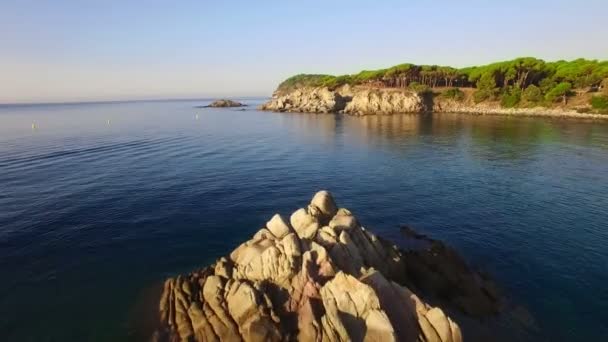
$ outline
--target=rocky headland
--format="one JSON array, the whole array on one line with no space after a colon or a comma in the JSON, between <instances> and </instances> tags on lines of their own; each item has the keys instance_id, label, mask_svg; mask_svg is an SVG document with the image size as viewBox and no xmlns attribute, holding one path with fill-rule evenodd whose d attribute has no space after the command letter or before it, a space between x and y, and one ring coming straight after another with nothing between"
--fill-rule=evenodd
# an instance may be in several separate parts
<instances>
[{"instance_id":1,"label":"rocky headland","mask_svg":"<svg viewBox=\"0 0 608 342\"><path fill-rule=\"evenodd\" d=\"M532 57L519 57L512 60L501 61L488 64L457 68L449 66L404 63L381 69L365 70L352 74L335 75L321 74L299 74L289 77L279 84L271 100L260 108L275 111L326 113L343 113L355 115L433 112L568 117L602 119L608 119L608 61L589 60L581 58L569 61L563 60L551 62Z\"/></svg>"},{"instance_id":2,"label":"rocky headland","mask_svg":"<svg viewBox=\"0 0 608 342\"><path fill-rule=\"evenodd\" d=\"M347 85L332 89L325 87L303 87L275 92L270 100L258 108L262 110L281 112L320 113L341 113L353 115L378 115L412 113L454 113L477 114L561 117L592 119L608 119L608 114L581 113L577 108L551 108L540 106L525 108L505 108L498 102L489 102L475 103L471 96L463 99L454 99L443 96L439 93L427 92L418 92L408 89L377 88L363 87L352 87Z\"/></svg>"},{"instance_id":3,"label":"rocky headland","mask_svg":"<svg viewBox=\"0 0 608 342\"><path fill-rule=\"evenodd\" d=\"M365 229L349 210L338 207L328 191L319 191L312 199L309 205L294 212L288 220L277 213L253 237L213 264L198 270L166 280L159 303L159 323L152 339L156 341L380 341L425 341L458 342L464 340L461 328L449 312L460 312L477 317L492 315L500 310L499 294L491 282L472 271L455 252L441 243L404 228L404 235L416 241L417 248L405 250ZM330 96L325 102L341 101ZM323 91L319 96L329 95Z\"/></svg>"}]
</instances>

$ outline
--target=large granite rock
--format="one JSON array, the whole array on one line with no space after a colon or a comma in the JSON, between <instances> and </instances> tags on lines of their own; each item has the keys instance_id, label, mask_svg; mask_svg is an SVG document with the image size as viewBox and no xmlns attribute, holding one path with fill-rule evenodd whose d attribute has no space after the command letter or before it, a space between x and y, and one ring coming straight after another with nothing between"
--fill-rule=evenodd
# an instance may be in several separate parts
<instances>
[{"instance_id":1,"label":"large granite rock","mask_svg":"<svg viewBox=\"0 0 608 342\"><path fill-rule=\"evenodd\" d=\"M427 304L408 288L406 255L395 246L367 231L348 210L338 208L330 194L324 191L316 194L309 205L293 213L288 222L277 214L250 240L237 247L230 255L203 269L166 280L159 306L160 318L159 327L152 337L157 341L292 341L419 341L462 342L462 334L458 325L441 309Z\"/></svg>"},{"instance_id":2,"label":"large granite rock","mask_svg":"<svg viewBox=\"0 0 608 342\"><path fill-rule=\"evenodd\" d=\"M344 109L344 113L358 115L379 114L414 113L419 113L426 110L424 99L415 92L398 90L361 89L355 92L351 100Z\"/></svg>"},{"instance_id":3,"label":"large granite rock","mask_svg":"<svg viewBox=\"0 0 608 342\"><path fill-rule=\"evenodd\" d=\"M352 88L348 86L344 86L331 90L325 87L311 88L297 88L285 93L278 93L269 101L261 106L260 109L283 112L329 113L344 113L354 115L409 113L417 113L426 111L428 106L423 98L415 92L401 90L358 88Z\"/></svg>"},{"instance_id":4,"label":"large granite rock","mask_svg":"<svg viewBox=\"0 0 608 342\"><path fill-rule=\"evenodd\" d=\"M285 94L277 94L268 102L260 106L260 109L281 112L327 113L336 113L343 110L349 100L348 97L337 91L330 90L324 86L317 88L299 88Z\"/></svg>"}]
</instances>

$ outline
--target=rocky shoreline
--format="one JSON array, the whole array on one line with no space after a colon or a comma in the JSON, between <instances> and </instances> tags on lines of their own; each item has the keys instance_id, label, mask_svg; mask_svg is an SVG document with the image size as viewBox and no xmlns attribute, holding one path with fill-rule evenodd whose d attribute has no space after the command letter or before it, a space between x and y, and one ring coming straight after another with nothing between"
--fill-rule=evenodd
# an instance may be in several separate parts
<instances>
[{"instance_id":1,"label":"rocky shoreline","mask_svg":"<svg viewBox=\"0 0 608 342\"><path fill-rule=\"evenodd\" d=\"M320 191L314 195L309 205L294 212L288 220L277 214L249 240L240 245L229 255L202 269L166 280L158 306L160 322L151 340L158 341L194 340L201 341L424 341L460 342L464 339L461 327L447 311L455 310L477 317L492 315L500 311L500 298L491 282L471 271L464 261L445 245L404 227L405 235L421 243L417 249L404 250L372 233L361 225L348 209L338 208L328 191ZM430 305L424 298L431 298L435 306Z\"/></svg>"},{"instance_id":2,"label":"rocky shoreline","mask_svg":"<svg viewBox=\"0 0 608 342\"><path fill-rule=\"evenodd\" d=\"M275 92L270 100L258 108L262 110L281 112L324 113L341 113L358 116L363 115L381 115L407 113L422 113L426 112L443 113L455 113L485 115L535 116L589 119L608 119L608 114L580 113L573 109L540 107L528 108L505 108L496 103L481 103L477 104L470 101L459 101L434 95L430 93L420 94L410 90L398 89L381 89L354 87L346 85L333 90L326 87L306 87L298 88L285 92Z\"/></svg>"}]
</instances>

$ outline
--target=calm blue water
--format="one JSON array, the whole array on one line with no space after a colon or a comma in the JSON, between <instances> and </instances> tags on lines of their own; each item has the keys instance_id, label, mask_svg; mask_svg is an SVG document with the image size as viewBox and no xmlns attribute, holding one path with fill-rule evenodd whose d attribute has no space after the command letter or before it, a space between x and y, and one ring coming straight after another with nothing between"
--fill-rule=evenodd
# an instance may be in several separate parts
<instances>
[{"instance_id":1,"label":"calm blue water","mask_svg":"<svg viewBox=\"0 0 608 342\"><path fill-rule=\"evenodd\" d=\"M0 335L3 341L68 341L128 339L133 307L144 290L167 276L199 267L232 250L236 245L259 229L274 212L288 214L308 202L315 190L331 189L340 205L351 209L366 226L385 236L398 239L398 224L410 225L457 248L471 263L492 273L512 301L526 307L535 320L528 327L536 338L550 340L598 340L608 336L608 123L525 118L485 117L458 115L366 117L358 118L328 115L283 114L225 109L193 109L204 102L177 101L0 107Z\"/></svg>"}]
</instances>

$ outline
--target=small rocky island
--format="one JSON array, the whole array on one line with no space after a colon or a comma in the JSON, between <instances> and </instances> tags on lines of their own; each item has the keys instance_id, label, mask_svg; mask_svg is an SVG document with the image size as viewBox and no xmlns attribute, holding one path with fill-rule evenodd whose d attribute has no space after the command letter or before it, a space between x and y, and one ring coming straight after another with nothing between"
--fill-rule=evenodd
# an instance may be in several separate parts
<instances>
[{"instance_id":1,"label":"small rocky island","mask_svg":"<svg viewBox=\"0 0 608 342\"><path fill-rule=\"evenodd\" d=\"M349 210L338 207L328 191L320 191L314 195L309 205L294 212L288 220L277 213L249 240L239 246L227 256L204 268L166 280L159 303L159 324L151 339L155 341L390 341L417 341L458 342L464 340L461 328L447 312L458 309L472 315L492 314L498 310L497 293L480 277L471 271L459 257L454 257L450 249L408 229L406 234L431 244L419 251L405 251L365 229ZM435 304L430 305L427 298Z\"/></svg>"},{"instance_id":2,"label":"small rocky island","mask_svg":"<svg viewBox=\"0 0 608 342\"><path fill-rule=\"evenodd\" d=\"M221 108L240 107L244 107L248 105L239 102L227 99L220 99L212 102L211 104L203 106L197 106L197 108Z\"/></svg>"}]
</instances>

